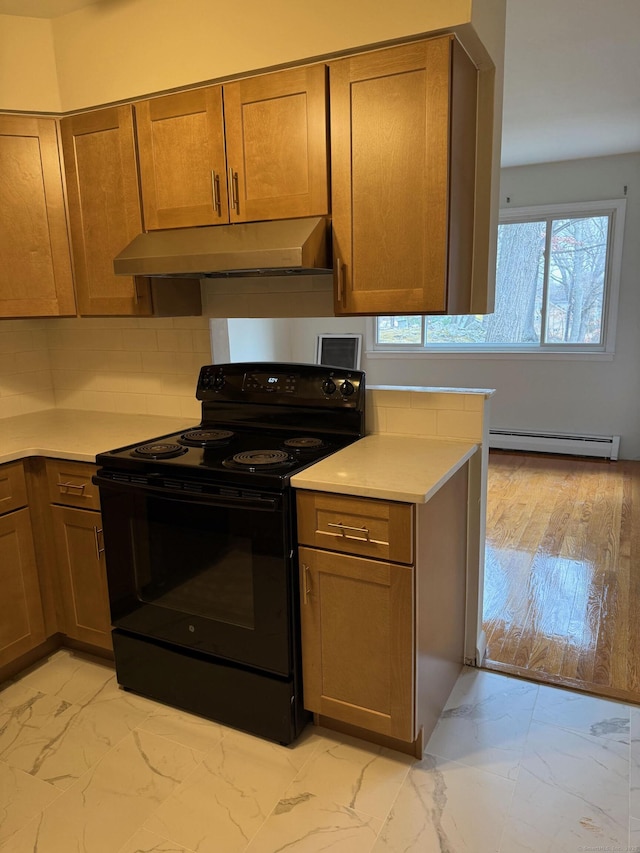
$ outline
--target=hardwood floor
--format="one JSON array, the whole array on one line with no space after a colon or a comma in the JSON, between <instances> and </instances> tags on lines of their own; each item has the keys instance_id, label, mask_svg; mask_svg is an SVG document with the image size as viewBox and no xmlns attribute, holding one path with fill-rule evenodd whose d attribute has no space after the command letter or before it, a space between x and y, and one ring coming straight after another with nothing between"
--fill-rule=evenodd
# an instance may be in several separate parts
<instances>
[{"instance_id":1,"label":"hardwood floor","mask_svg":"<svg viewBox=\"0 0 640 853\"><path fill-rule=\"evenodd\" d=\"M633 702L640 702L640 462L596 460L494 451L490 452L484 606L484 624L488 645L485 668Z\"/></svg>"}]
</instances>

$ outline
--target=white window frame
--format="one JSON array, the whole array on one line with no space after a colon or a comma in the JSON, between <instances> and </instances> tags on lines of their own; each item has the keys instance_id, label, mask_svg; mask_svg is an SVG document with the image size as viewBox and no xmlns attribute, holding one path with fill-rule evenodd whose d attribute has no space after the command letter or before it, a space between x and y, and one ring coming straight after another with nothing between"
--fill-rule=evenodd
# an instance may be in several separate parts
<instances>
[{"instance_id":1,"label":"white window frame","mask_svg":"<svg viewBox=\"0 0 640 853\"><path fill-rule=\"evenodd\" d=\"M582 359L611 360L615 351L615 345L622 260L622 254L626 208L626 199L611 199L599 201L545 205L500 209L499 224L551 217L555 218L605 215L611 216L611 226L609 230L609 249L604 291L603 343L596 345L541 343L534 346L485 344L381 344L377 342L377 317L371 317L366 329L365 350L368 358L386 358L390 357L413 358L465 358L472 352L476 358L512 358ZM422 319L424 340L424 315Z\"/></svg>"}]
</instances>

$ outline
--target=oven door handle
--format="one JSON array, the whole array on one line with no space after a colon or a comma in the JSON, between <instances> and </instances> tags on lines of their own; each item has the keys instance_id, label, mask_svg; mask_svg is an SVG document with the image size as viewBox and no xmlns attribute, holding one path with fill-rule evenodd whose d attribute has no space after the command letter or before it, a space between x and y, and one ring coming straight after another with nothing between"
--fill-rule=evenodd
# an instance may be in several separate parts
<instances>
[{"instance_id":1,"label":"oven door handle","mask_svg":"<svg viewBox=\"0 0 640 853\"><path fill-rule=\"evenodd\" d=\"M148 484L133 483L101 477L99 472L92 478L92 482L100 488L107 488L117 491L124 490L137 493L148 492L161 496L163 499L178 502L232 508L245 508L266 511L278 511L282 505L280 496L269 497L205 494L184 489L174 491L165 487Z\"/></svg>"}]
</instances>

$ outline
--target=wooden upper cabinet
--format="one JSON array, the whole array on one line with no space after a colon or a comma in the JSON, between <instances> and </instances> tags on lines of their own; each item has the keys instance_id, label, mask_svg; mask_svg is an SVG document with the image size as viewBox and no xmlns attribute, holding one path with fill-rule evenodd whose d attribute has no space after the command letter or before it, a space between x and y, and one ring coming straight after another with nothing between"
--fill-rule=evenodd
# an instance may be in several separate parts
<instances>
[{"instance_id":1,"label":"wooden upper cabinet","mask_svg":"<svg viewBox=\"0 0 640 853\"><path fill-rule=\"evenodd\" d=\"M224 108L230 203L230 222L302 217L327 214L329 209L327 155L327 116L326 65L314 65L254 77L224 85Z\"/></svg>"},{"instance_id":2,"label":"wooden upper cabinet","mask_svg":"<svg viewBox=\"0 0 640 853\"><path fill-rule=\"evenodd\" d=\"M17 317L76 315L58 139L57 123L55 119L0 115L0 317Z\"/></svg>"},{"instance_id":3,"label":"wooden upper cabinet","mask_svg":"<svg viewBox=\"0 0 640 853\"><path fill-rule=\"evenodd\" d=\"M142 220L132 110L131 104L63 118L61 122L63 150L67 180L68 201L76 286L79 313L83 315L137 315L150 313L149 286L147 280L113 274L113 259L142 229Z\"/></svg>"},{"instance_id":4,"label":"wooden upper cabinet","mask_svg":"<svg viewBox=\"0 0 640 853\"><path fill-rule=\"evenodd\" d=\"M137 102L135 106L145 230L217 224L229 222L226 183L226 170L221 86L212 86Z\"/></svg>"},{"instance_id":5,"label":"wooden upper cabinet","mask_svg":"<svg viewBox=\"0 0 640 853\"><path fill-rule=\"evenodd\" d=\"M234 82L146 100L135 105L145 229L149 230L320 215L329 213L326 65L315 65L267 74Z\"/></svg>"},{"instance_id":6,"label":"wooden upper cabinet","mask_svg":"<svg viewBox=\"0 0 640 853\"><path fill-rule=\"evenodd\" d=\"M453 36L445 36L350 57L330 63L332 199L337 314L386 314L467 313L470 307L475 191L477 70Z\"/></svg>"}]
</instances>

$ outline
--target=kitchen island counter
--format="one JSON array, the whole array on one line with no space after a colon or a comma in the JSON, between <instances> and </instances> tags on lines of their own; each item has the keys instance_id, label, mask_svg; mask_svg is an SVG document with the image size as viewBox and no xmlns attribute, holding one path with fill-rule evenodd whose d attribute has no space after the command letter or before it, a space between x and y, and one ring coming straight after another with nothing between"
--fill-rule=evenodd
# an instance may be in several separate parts
<instances>
[{"instance_id":1,"label":"kitchen island counter","mask_svg":"<svg viewBox=\"0 0 640 853\"><path fill-rule=\"evenodd\" d=\"M413 503L425 503L472 457L479 447L477 443L406 435L374 434L365 437L293 476L291 482L295 488Z\"/></svg>"},{"instance_id":2,"label":"kitchen island counter","mask_svg":"<svg viewBox=\"0 0 640 853\"><path fill-rule=\"evenodd\" d=\"M197 426L199 421L188 418L64 409L49 409L23 415L0 419L0 464L32 456L43 456L94 463L98 453L114 448L148 440L152 437L163 435Z\"/></svg>"}]
</instances>

